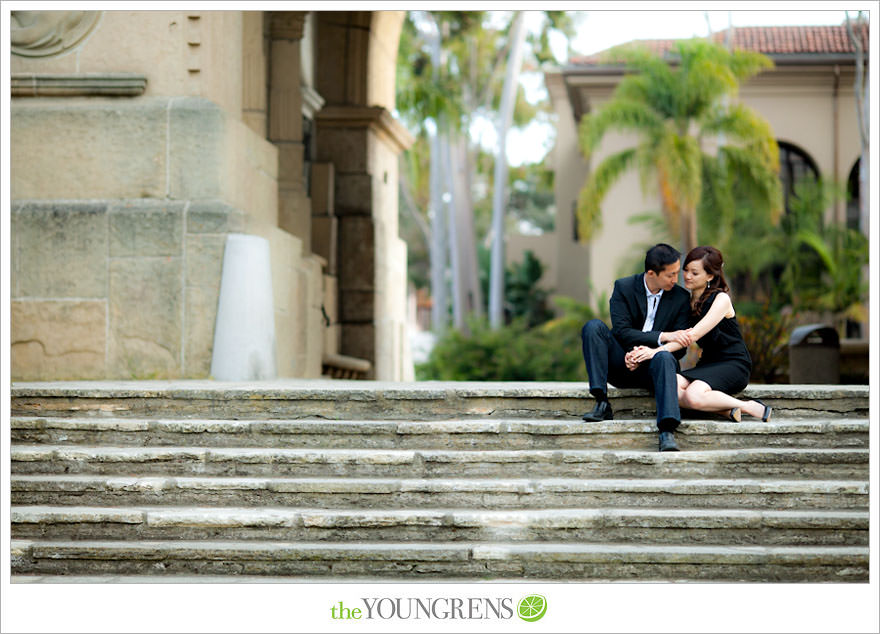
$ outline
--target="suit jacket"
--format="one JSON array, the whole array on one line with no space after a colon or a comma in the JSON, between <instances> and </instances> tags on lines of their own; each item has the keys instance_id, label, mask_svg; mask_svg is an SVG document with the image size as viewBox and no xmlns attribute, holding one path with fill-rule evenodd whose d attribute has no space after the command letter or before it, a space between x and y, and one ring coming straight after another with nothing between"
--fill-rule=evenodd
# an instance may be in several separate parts
<instances>
[{"instance_id":1,"label":"suit jacket","mask_svg":"<svg viewBox=\"0 0 880 634\"><path fill-rule=\"evenodd\" d=\"M667 332L689 328L690 296L685 289L678 285L663 293L658 306L652 331L642 332L647 313L647 299L643 273L619 279L615 283L610 302L610 313L612 324L612 333L626 352L639 344L654 348L658 346L658 338L661 332ZM683 349L672 353L678 359L684 356L687 350Z\"/></svg>"}]
</instances>

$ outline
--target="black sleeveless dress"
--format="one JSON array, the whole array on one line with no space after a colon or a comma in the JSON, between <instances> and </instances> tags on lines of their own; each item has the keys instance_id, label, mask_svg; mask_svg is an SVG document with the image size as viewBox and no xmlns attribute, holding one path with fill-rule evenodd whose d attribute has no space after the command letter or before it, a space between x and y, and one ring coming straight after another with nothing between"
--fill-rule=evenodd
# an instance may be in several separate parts
<instances>
[{"instance_id":1,"label":"black sleeveless dress","mask_svg":"<svg viewBox=\"0 0 880 634\"><path fill-rule=\"evenodd\" d=\"M724 318L697 342L703 350L700 359L694 368L680 372L689 381L699 380L706 382L712 389L732 395L742 391L748 385L751 369L751 360L735 316L731 318ZM691 327L708 313L718 294L716 293L702 305L699 316L691 316Z\"/></svg>"}]
</instances>

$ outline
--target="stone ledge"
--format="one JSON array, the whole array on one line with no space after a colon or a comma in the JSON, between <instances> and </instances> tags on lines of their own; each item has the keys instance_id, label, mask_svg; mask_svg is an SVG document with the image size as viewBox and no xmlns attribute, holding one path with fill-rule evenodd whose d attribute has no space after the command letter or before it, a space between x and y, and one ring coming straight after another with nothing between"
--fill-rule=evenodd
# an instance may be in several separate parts
<instances>
[{"instance_id":1,"label":"stone ledge","mask_svg":"<svg viewBox=\"0 0 880 634\"><path fill-rule=\"evenodd\" d=\"M279 379L273 381L251 382L230 382L203 380L157 381L83 381L53 382L13 382L11 396L49 396L114 398L137 397L245 398L320 399L327 398L371 398L377 395L393 399L442 399L451 394L461 397L526 398L568 398L591 399L586 384L578 382L451 382L429 381L411 383L328 379L294 380ZM869 398L869 385L823 385L751 384L741 394L741 398L795 398L804 399ZM609 398L649 397L648 391L637 389L622 389L610 387Z\"/></svg>"},{"instance_id":2,"label":"stone ledge","mask_svg":"<svg viewBox=\"0 0 880 634\"><path fill-rule=\"evenodd\" d=\"M147 80L146 76L134 73L101 73L55 74L16 73L10 76L11 96L16 97L72 96L123 96L130 97L143 95L146 89Z\"/></svg>"},{"instance_id":3,"label":"stone ledge","mask_svg":"<svg viewBox=\"0 0 880 634\"><path fill-rule=\"evenodd\" d=\"M503 543L474 545L466 543L365 543L349 544L262 542L182 541L145 541L141 542L91 541L51 542L13 540L12 547L20 556L25 553L35 559L137 560L198 559L231 561L268 559L280 560L429 561L462 562L472 560L523 560L552 562L667 563L701 563L810 565L827 564L868 565L868 547L846 546L747 546L584 544L519 544Z\"/></svg>"},{"instance_id":4,"label":"stone ledge","mask_svg":"<svg viewBox=\"0 0 880 634\"><path fill-rule=\"evenodd\" d=\"M429 493L458 492L533 494L547 492L666 493L680 495L692 494L714 496L728 493L739 494L781 494L808 493L869 496L869 483L864 480L811 480L724 478L594 479L572 478L397 478L303 477L214 477L192 476L158 477L116 476L76 474L11 474L10 491L119 491L224 490L261 490L286 492L365 493L425 492Z\"/></svg>"},{"instance_id":5,"label":"stone ledge","mask_svg":"<svg viewBox=\"0 0 880 634\"><path fill-rule=\"evenodd\" d=\"M318 528L407 526L416 525L455 527L524 527L568 528L611 525L618 526L658 526L674 528L846 528L868 530L870 514L866 511L836 510L678 509L620 508L493 510L431 509L335 510L303 508L196 507L183 509L174 508L138 507L123 509L111 507L12 506L10 517L13 524L123 523L166 527L189 526L314 527Z\"/></svg>"},{"instance_id":6,"label":"stone ledge","mask_svg":"<svg viewBox=\"0 0 880 634\"><path fill-rule=\"evenodd\" d=\"M652 420L613 420L586 424L568 419L529 420L513 419L426 421L298 420L157 420L114 418L70 418L13 416L10 420L12 430L48 430L106 432L160 432L184 434L231 434L236 436L260 433L271 435L293 434L400 435L412 436L474 434L502 435L508 434L552 435L556 436L643 433L656 434L656 423ZM847 419L813 419L739 423L705 420L685 420L676 432L688 435L747 434L766 435L788 433L826 434L831 432L846 433L869 433L870 425L867 418Z\"/></svg>"},{"instance_id":7,"label":"stone ledge","mask_svg":"<svg viewBox=\"0 0 880 634\"><path fill-rule=\"evenodd\" d=\"M458 465L477 464L524 464L532 466L544 464L634 464L657 465L688 463L703 464L752 463L865 464L869 462L868 448L819 449L815 448L753 448L698 450L683 452L667 452L599 449L533 450L442 450L302 449L151 447L95 447L54 445L32 446L12 445L9 450L12 463L62 460L85 461L100 463L160 463L194 461L209 463L233 462L240 465L265 463L270 464L395 466L445 463Z\"/></svg>"},{"instance_id":8,"label":"stone ledge","mask_svg":"<svg viewBox=\"0 0 880 634\"><path fill-rule=\"evenodd\" d=\"M11 390L13 415L150 417L155 418L292 419L324 418L330 420L435 420L468 418L501 419L505 418L556 419L580 416L593 405L584 383L490 383L448 382L400 383L317 379L313 380L282 380L248 383L201 381L119 381L14 383ZM774 408L774 417L834 417L861 418L869 414L869 387L862 385L754 385L746 388L742 398L762 398ZM616 417L620 419L654 418L656 411L654 399L644 390L622 390L611 388L609 394ZM685 418L695 418L686 409Z\"/></svg>"}]
</instances>

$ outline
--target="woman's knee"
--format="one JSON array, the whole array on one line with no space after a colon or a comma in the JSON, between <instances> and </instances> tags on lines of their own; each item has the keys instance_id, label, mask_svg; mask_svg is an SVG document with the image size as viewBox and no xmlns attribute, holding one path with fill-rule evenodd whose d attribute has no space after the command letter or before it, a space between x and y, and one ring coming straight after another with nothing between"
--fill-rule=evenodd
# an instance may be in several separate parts
<instances>
[{"instance_id":1,"label":"woman's knee","mask_svg":"<svg viewBox=\"0 0 880 634\"><path fill-rule=\"evenodd\" d=\"M688 402L690 408L698 409L705 404L705 398L707 391L700 386L692 384L685 390L684 397Z\"/></svg>"}]
</instances>

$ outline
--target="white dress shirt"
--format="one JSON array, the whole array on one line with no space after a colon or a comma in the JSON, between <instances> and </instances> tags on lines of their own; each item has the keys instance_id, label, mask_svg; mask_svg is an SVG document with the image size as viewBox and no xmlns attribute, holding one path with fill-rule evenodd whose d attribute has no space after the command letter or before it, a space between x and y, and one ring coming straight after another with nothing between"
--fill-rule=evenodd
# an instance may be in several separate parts
<instances>
[{"instance_id":1,"label":"white dress shirt","mask_svg":"<svg viewBox=\"0 0 880 634\"><path fill-rule=\"evenodd\" d=\"M660 300L664 291L661 289L656 293L652 293L648 287L646 282L643 277L643 282L645 289L647 300L647 315L642 330L644 333L653 330L654 322ZM658 346L661 345L660 339L658 335Z\"/></svg>"}]
</instances>

